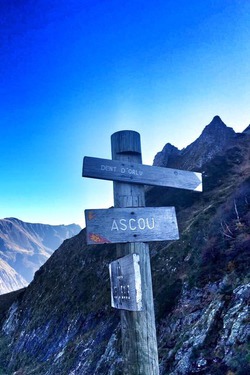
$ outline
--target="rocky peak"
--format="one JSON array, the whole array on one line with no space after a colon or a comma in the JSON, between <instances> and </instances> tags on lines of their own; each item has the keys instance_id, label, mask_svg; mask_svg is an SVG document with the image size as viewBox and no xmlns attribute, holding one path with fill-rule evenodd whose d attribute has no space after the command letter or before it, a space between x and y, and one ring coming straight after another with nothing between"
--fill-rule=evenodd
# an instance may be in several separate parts
<instances>
[{"instance_id":1,"label":"rocky peak","mask_svg":"<svg viewBox=\"0 0 250 375\"><path fill-rule=\"evenodd\" d=\"M243 132L243 134L250 134L250 125L248 125L248 126Z\"/></svg>"},{"instance_id":2,"label":"rocky peak","mask_svg":"<svg viewBox=\"0 0 250 375\"><path fill-rule=\"evenodd\" d=\"M169 162L169 159L173 156L178 156L181 152L180 150L171 144L169 143L167 143L162 150L162 151L157 153L154 159L153 165L158 166L167 166Z\"/></svg>"},{"instance_id":3,"label":"rocky peak","mask_svg":"<svg viewBox=\"0 0 250 375\"><path fill-rule=\"evenodd\" d=\"M211 160L217 155L225 151L231 145L233 140L235 136L235 131L231 128L226 126L219 116L215 116L211 122L205 127L202 133L199 138L187 147L183 152L183 168L189 167L189 169L200 168L206 163Z\"/></svg>"},{"instance_id":4,"label":"rocky peak","mask_svg":"<svg viewBox=\"0 0 250 375\"><path fill-rule=\"evenodd\" d=\"M231 146L236 134L233 129L227 126L217 114L208 125L204 129L200 136L192 143L187 148L180 150L168 143L166 145L161 152L157 154L154 160L154 165L164 167L169 167L192 170L199 170L206 163L212 159L217 155L225 151L230 146Z\"/></svg>"},{"instance_id":5,"label":"rocky peak","mask_svg":"<svg viewBox=\"0 0 250 375\"><path fill-rule=\"evenodd\" d=\"M233 129L227 126L221 119L217 114L210 123L206 126L201 135L200 138L211 138L217 141L217 142L221 142L221 140L227 139L232 137L235 133Z\"/></svg>"}]
</instances>

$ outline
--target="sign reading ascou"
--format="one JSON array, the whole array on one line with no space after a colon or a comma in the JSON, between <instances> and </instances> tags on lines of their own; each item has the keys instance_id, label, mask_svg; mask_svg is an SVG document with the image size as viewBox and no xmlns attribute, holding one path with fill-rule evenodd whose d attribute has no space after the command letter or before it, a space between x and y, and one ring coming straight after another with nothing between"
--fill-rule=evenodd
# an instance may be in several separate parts
<instances>
[{"instance_id":1,"label":"sign reading ascou","mask_svg":"<svg viewBox=\"0 0 250 375\"><path fill-rule=\"evenodd\" d=\"M90 210L85 210L86 227L88 244L118 243L135 242L145 242L169 240L174 240L179 239L178 229L175 211L175 207L141 207L139 208L117 208Z\"/></svg>"}]
</instances>

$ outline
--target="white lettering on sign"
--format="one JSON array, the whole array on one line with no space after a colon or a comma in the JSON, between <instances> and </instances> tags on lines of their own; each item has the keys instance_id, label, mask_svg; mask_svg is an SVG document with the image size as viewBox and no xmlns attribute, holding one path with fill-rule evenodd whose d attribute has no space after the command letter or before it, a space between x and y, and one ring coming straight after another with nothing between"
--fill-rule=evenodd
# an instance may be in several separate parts
<instances>
[{"instance_id":1,"label":"white lettering on sign","mask_svg":"<svg viewBox=\"0 0 250 375\"><path fill-rule=\"evenodd\" d=\"M137 221L134 219L129 219L129 226L130 230L136 230L136 227L132 226L132 221L133 223Z\"/></svg>"},{"instance_id":2,"label":"white lettering on sign","mask_svg":"<svg viewBox=\"0 0 250 375\"><path fill-rule=\"evenodd\" d=\"M120 170L121 173L124 174L139 176L142 176L143 174L143 172L139 170L135 169L131 167L132 168L126 167L121 167ZM101 170L104 171L113 172L117 172L117 167L115 166L108 165L102 164L101 166Z\"/></svg>"},{"instance_id":3,"label":"white lettering on sign","mask_svg":"<svg viewBox=\"0 0 250 375\"><path fill-rule=\"evenodd\" d=\"M114 221L113 219L112 228L111 226L111 231L115 230L119 230L118 226L115 219Z\"/></svg>"},{"instance_id":4,"label":"white lettering on sign","mask_svg":"<svg viewBox=\"0 0 250 375\"><path fill-rule=\"evenodd\" d=\"M131 168L126 167L125 169L125 167L121 167L121 170L120 170L122 174L125 174L126 173L130 175L142 176L143 174L143 172L139 170Z\"/></svg>"},{"instance_id":5,"label":"white lettering on sign","mask_svg":"<svg viewBox=\"0 0 250 375\"><path fill-rule=\"evenodd\" d=\"M101 166L101 170L104 171L115 172L116 170L116 166L102 165Z\"/></svg>"},{"instance_id":6,"label":"white lettering on sign","mask_svg":"<svg viewBox=\"0 0 250 375\"><path fill-rule=\"evenodd\" d=\"M150 230L154 229L155 225L155 221L153 217L151 218L142 218L134 219L132 218L128 220L123 218L118 220L113 219L111 230L112 231L116 230L117 231L123 231L130 230L134 231L139 229L140 230L150 229Z\"/></svg>"}]
</instances>

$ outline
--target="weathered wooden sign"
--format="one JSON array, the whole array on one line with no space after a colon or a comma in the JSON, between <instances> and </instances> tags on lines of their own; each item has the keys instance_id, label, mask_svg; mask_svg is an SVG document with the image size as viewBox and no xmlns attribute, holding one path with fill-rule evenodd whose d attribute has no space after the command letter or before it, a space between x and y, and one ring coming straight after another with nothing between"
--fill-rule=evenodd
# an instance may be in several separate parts
<instances>
[{"instance_id":1,"label":"weathered wooden sign","mask_svg":"<svg viewBox=\"0 0 250 375\"><path fill-rule=\"evenodd\" d=\"M89 157L84 157L82 176L100 179L118 181L131 183L179 188L201 192L202 190L202 177L201 173L168 168L158 167L134 163L105 159Z\"/></svg>"},{"instance_id":2,"label":"weathered wooden sign","mask_svg":"<svg viewBox=\"0 0 250 375\"><path fill-rule=\"evenodd\" d=\"M141 275L139 262L140 258L139 255L134 253L126 256L110 263L109 268L110 277L111 283L111 306L118 309L122 309L132 311L142 311L142 298L141 279Z\"/></svg>"},{"instance_id":3,"label":"weathered wooden sign","mask_svg":"<svg viewBox=\"0 0 250 375\"><path fill-rule=\"evenodd\" d=\"M174 207L139 207L135 208L117 208L90 210L85 210L85 214L87 237L87 243L90 244L117 243L136 242L145 242L169 240L174 240L179 239L178 226Z\"/></svg>"}]
</instances>

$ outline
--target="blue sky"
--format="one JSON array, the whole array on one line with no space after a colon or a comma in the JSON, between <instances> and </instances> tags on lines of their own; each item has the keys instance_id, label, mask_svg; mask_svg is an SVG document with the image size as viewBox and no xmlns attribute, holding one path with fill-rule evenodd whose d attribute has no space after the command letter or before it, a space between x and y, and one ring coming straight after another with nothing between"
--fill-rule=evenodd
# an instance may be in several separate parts
<instances>
[{"instance_id":1,"label":"blue sky","mask_svg":"<svg viewBox=\"0 0 250 375\"><path fill-rule=\"evenodd\" d=\"M75 222L84 225L84 208L104 208L112 205L112 182L83 179L81 173L83 155L110 159L110 135L119 130L137 130L141 135L143 159L144 164L152 164L154 156L168 141L181 149L194 141L215 115L219 115L226 124L239 133L250 124L250 2L243 0L147 0L104 0L100 1L88 0L44 0L30 1L0 0L0 157L0 218L15 216L25 221L58 224Z\"/></svg>"}]
</instances>

